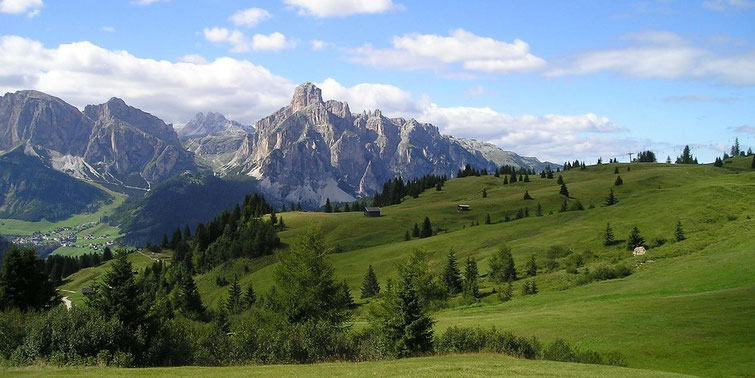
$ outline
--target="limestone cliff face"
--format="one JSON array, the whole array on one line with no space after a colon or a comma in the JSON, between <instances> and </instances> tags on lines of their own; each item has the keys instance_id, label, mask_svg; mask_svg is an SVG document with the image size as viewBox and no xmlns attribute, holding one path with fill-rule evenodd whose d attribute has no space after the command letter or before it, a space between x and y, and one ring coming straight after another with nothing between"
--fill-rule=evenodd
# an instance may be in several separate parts
<instances>
[{"instance_id":1,"label":"limestone cliff face","mask_svg":"<svg viewBox=\"0 0 755 378\"><path fill-rule=\"evenodd\" d=\"M0 149L8 150L17 145L25 143L43 148L51 166L80 179L88 179L110 185L114 188L123 187L145 189L182 171L195 169L192 155L181 146L173 128L156 117L126 104L122 100L114 98L104 104L87 106L83 112L55 97L36 91L21 91L7 94L0 99Z\"/></svg>"},{"instance_id":2,"label":"limestone cliff face","mask_svg":"<svg viewBox=\"0 0 755 378\"><path fill-rule=\"evenodd\" d=\"M308 82L297 87L290 104L255 124L255 133L247 136L230 162L223 167L223 174L246 174L258 178L271 192L289 202L300 202L312 206L321 205L328 197L332 201L353 200L356 196L373 194L379 190L384 182L398 175L409 178L430 174L451 175L466 164L482 168L495 168L491 162L466 150L457 143L442 135L435 126L401 118L389 119L378 110L353 115L346 103L335 101L323 101L320 89Z\"/></svg>"},{"instance_id":3,"label":"limestone cliff face","mask_svg":"<svg viewBox=\"0 0 755 378\"><path fill-rule=\"evenodd\" d=\"M177 133L184 147L194 154L197 163L213 170L217 170L231 159L236 151L240 148L247 134L254 132L254 128L225 118L222 114L209 112L207 113L198 113L191 121L177 127Z\"/></svg>"}]
</instances>

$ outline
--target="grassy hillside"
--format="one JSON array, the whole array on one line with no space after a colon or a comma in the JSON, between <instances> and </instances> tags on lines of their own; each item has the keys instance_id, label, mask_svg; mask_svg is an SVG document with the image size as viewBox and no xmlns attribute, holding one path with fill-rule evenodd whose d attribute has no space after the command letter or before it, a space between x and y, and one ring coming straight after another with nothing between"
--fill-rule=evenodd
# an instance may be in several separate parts
<instances>
[{"instance_id":1,"label":"grassy hillside","mask_svg":"<svg viewBox=\"0 0 755 378\"><path fill-rule=\"evenodd\" d=\"M396 275L395 266L417 247L429 252L431 268L439 271L452 248L461 262L469 256L479 263L483 297L479 302L470 304L453 297L444 309L434 313L437 331L453 325L496 327L523 336L536 335L546 342L561 337L578 346L604 352L620 352L631 367L703 375L753 375L755 366L751 356L755 354L755 285L755 171L749 168L751 158L734 158L723 167L650 164L612 164L561 173L572 197L583 204L586 210L559 212L562 199L556 181L531 177L532 182L503 185L502 178L476 177L449 180L439 193L432 189L399 205L385 207L381 218L366 218L360 213L317 213L289 212L280 214L289 228L279 234L285 244L313 222L321 225L329 242L344 252L330 255L338 276L346 280L356 298L367 266L372 264L381 284ZM486 277L489 258L503 242L509 244L521 275L526 261L534 254L540 268L536 280L540 293L528 296L520 295L521 280L514 283L514 300L502 304L492 292L496 288ZM216 287L215 278L239 276L243 287L252 282L259 293L272 287L275 257L231 262L195 278L205 304L214 308L227 294L227 287ZM629 266L635 272L627 278L583 284L587 271L618 264ZM638 226L650 249L645 256L634 258L623 242L633 226ZM428 216L439 233L431 238L404 241L404 233ZM552 271L544 269L548 248L561 245L569 255L557 258L558 267ZM620 243L604 247L601 235L609 221ZM364 326L367 302L360 300L354 321L356 327ZM611 188L617 194L618 204L608 207L602 205ZM673 231L680 220L687 238L677 243ZM513 220L517 209L529 207L530 217ZM455 207L461 203L472 205L472 212L460 213ZM625 184L614 187L616 166ZM543 207L543 217L534 216L538 202ZM522 199L526 189L534 200ZM483 224L488 213L493 224ZM512 220L504 222L507 213Z\"/></svg>"},{"instance_id":2,"label":"grassy hillside","mask_svg":"<svg viewBox=\"0 0 755 378\"><path fill-rule=\"evenodd\" d=\"M355 363L328 363L309 365L290 365L246 366L215 368L209 367L154 368L144 369L86 368L41 368L37 367L17 369L0 370L0 376L16 377L61 376L101 377L105 376L122 377L184 376L263 377L363 377L367 376L384 377L460 377L480 377L503 376L538 377L547 376L570 377L684 377L680 375L653 371L605 366L517 359L498 355L453 355L438 357L415 358L390 361Z\"/></svg>"}]
</instances>

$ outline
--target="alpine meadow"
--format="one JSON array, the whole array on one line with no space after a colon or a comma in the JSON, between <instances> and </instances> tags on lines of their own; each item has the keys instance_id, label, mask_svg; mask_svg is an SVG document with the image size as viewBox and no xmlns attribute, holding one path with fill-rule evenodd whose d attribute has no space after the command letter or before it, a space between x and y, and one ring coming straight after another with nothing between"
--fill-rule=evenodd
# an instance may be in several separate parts
<instances>
[{"instance_id":1,"label":"alpine meadow","mask_svg":"<svg viewBox=\"0 0 755 378\"><path fill-rule=\"evenodd\" d=\"M548 1L479 3L384 0L278 0L255 5L239 0L191 3L166 0L70 1L0 0L0 279L0 377L85 376L488 377L492 376L635 377L745 377L755 375L755 79L753 2L728 0L577 2Z\"/></svg>"}]
</instances>

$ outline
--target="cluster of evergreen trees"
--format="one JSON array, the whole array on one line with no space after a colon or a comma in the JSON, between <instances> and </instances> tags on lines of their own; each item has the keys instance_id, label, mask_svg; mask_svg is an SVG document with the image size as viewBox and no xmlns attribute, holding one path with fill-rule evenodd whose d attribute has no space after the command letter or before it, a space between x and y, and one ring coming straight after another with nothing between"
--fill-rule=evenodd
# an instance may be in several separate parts
<instances>
[{"instance_id":1,"label":"cluster of evergreen trees","mask_svg":"<svg viewBox=\"0 0 755 378\"><path fill-rule=\"evenodd\" d=\"M487 176L488 174L487 168L479 169L471 167L470 164L466 164L463 169L459 169L456 175L456 178L459 178L475 176L479 177L480 176Z\"/></svg>"},{"instance_id":2,"label":"cluster of evergreen trees","mask_svg":"<svg viewBox=\"0 0 755 378\"><path fill-rule=\"evenodd\" d=\"M586 169L586 165L584 161L580 162L579 160L575 160L572 164L572 162L568 162L564 163L563 168L564 172L565 171L578 168L581 170L585 170Z\"/></svg>"},{"instance_id":3,"label":"cluster of evergreen trees","mask_svg":"<svg viewBox=\"0 0 755 378\"><path fill-rule=\"evenodd\" d=\"M634 160L634 161L641 162L653 163L657 162L656 156L654 152L649 150L645 151L637 152L637 156Z\"/></svg>"},{"instance_id":4,"label":"cluster of evergreen trees","mask_svg":"<svg viewBox=\"0 0 755 378\"><path fill-rule=\"evenodd\" d=\"M113 254L110 248L106 247L102 253L90 253L77 256L49 255L44 261L44 272L49 275L52 280L55 284L62 282L62 279L82 269L97 266L113 258Z\"/></svg>"},{"instance_id":5,"label":"cluster of evergreen trees","mask_svg":"<svg viewBox=\"0 0 755 378\"><path fill-rule=\"evenodd\" d=\"M442 186L447 179L446 176L430 175L425 175L423 177L411 180L406 184L401 176L390 180L384 184L381 192L375 195L372 202L372 206L382 207L396 204L400 204L402 199L406 196L418 197L421 192L434 187L438 188Z\"/></svg>"}]
</instances>

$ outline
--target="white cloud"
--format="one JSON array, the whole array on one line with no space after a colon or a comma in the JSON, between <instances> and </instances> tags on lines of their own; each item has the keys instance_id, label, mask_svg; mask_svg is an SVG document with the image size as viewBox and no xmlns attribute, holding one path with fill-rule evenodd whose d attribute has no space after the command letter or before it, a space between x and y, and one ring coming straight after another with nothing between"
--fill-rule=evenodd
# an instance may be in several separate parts
<instances>
[{"instance_id":1,"label":"white cloud","mask_svg":"<svg viewBox=\"0 0 755 378\"><path fill-rule=\"evenodd\" d=\"M327 48L330 48L335 46L335 44L333 43L315 39L310 41L310 45L312 50L317 51L321 51Z\"/></svg>"},{"instance_id":2,"label":"white cloud","mask_svg":"<svg viewBox=\"0 0 755 378\"><path fill-rule=\"evenodd\" d=\"M188 54L178 58L179 61L189 63L199 64L203 64L207 63L207 61L203 56L196 54Z\"/></svg>"},{"instance_id":3,"label":"white cloud","mask_svg":"<svg viewBox=\"0 0 755 378\"><path fill-rule=\"evenodd\" d=\"M32 18L40 14L40 10L43 6L43 0L0 0L0 13L19 14L26 13L27 17Z\"/></svg>"},{"instance_id":4,"label":"white cloud","mask_svg":"<svg viewBox=\"0 0 755 378\"><path fill-rule=\"evenodd\" d=\"M321 83L315 84L322 89L323 98L348 102L352 112L360 112L366 110L380 109L386 116L391 114L409 116L420 114L422 111L422 104L413 100L410 93L392 85L367 83L358 84L352 87L345 87L331 77Z\"/></svg>"},{"instance_id":5,"label":"white cloud","mask_svg":"<svg viewBox=\"0 0 755 378\"><path fill-rule=\"evenodd\" d=\"M375 67L394 68L406 70L435 69L454 64L462 65L463 70L492 73L502 73L525 72L539 70L546 66L546 61L530 53L529 45L524 41L516 39L511 43L496 40L492 38L478 36L461 28L450 32L449 36L443 36L432 34L408 34L401 36L394 36L392 42L393 48L387 49L377 49L368 44L352 51L352 61Z\"/></svg>"},{"instance_id":6,"label":"white cloud","mask_svg":"<svg viewBox=\"0 0 755 378\"><path fill-rule=\"evenodd\" d=\"M398 8L391 0L284 0L285 3L298 10L300 15L308 15L322 18L327 17L342 17L354 14L373 14L386 12Z\"/></svg>"},{"instance_id":7,"label":"white cloud","mask_svg":"<svg viewBox=\"0 0 755 378\"><path fill-rule=\"evenodd\" d=\"M703 2L703 7L713 10L718 11L724 11L728 9L740 9L755 8L755 1L747 0L708 0Z\"/></svg>"},{"instance_id":8,"label":"white cloud","mask_svg":"<svg viewBox=\"0 0 755 378\"><path fill-rule=\"evenodd\" d=\"M478 85L470 88L465 91L465 95L472 97L482 96L483 95L488 94L488 91L482 86Z\"/></svg>"},{"instance_id":9,"label":"white cloud","mask_svg":"<svg viewBox=\"0 0 755 378\"><path fill-rule=\"evenodd\" d=\"M104 26L100 29L103 31L108 33L112 33L116 32L116 29L114 27L108 26Z\"/></svg>"},{"instance_id":10,"label":"white cloud","mask_svg":"<svg viewBox=\"0 0 755 378\"><path fill-rule=\"evenodd\" d=\"M125 51L107 50L86 41L60 45L53 48L46 48L40 42L16 36L1 36L0 41L0 93L26 89L36 89L59 97L81 108L87 104L102 103L114 96L122 98L128 103L152 113L170 122L185 121L198 111L219 111L240 122L253 123L289 102L295 85L287 79L273 74L265 68L248 61L222 57L208 63L191 63L139 58Z\"/></svg>"},{"instance_id":11,"label":"white cloud","mask_svg":"<svg viewBox=\"0 0 755 378\"><path fill-rule=\"evenodd\" d=\"M287 38L282 34L278 32L274 32L268 35L260 34L253 35L251 39L247 38L241 31L218 27L213 27L203 29L204 36L207 40L216 43L229 44L231 47L230 52L240 53L252 51L278 51L294 47L295 43Z\"/></svg>"},{"instance_id":12,"label":"white cloud","mask_svg":"<svg viewBox=\"0 0 755 378\"><path fill-rule=\"evenodd\" d=\"M270 13L266 10L259 8L251 8L247 9L241 10L232 15L229 19L237 26L254 27L259 23L268 19L272 17Z\"/></svg>"},{"instance_id":13,"label":"white cloud","mask_svg":"<svg viewBox=\"0 0 755 378\"><path fill-rule=\"evenodd\" d=\"M706 79L733 85L755 85L755 51L736 54L724 55L693 46L686 41L672 33L664 32L656 32L632 36L635 45L622 48L588 51L567 60L564 64L549 71L546 75L553 76L588 74L602 72L611 72L625 76L641 78L659 78L672 80L685 78Z\"/></svg>"}]
</instances>

